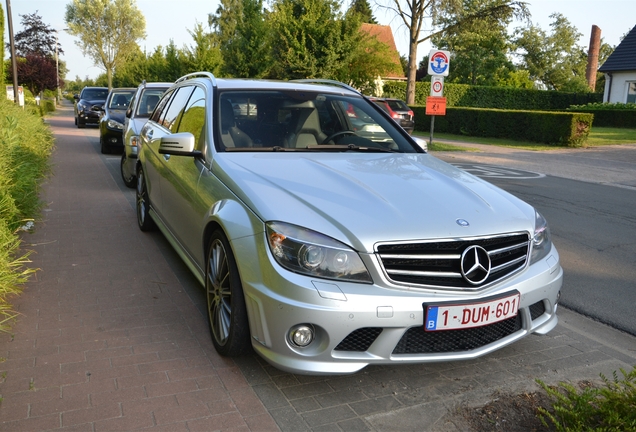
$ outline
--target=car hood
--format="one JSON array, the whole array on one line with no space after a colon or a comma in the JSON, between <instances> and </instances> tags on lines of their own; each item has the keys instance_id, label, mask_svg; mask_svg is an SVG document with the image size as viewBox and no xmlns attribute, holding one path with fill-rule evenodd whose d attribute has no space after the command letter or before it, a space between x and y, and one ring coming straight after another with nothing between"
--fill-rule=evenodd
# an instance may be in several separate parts
<instances>
[{"instance_id":1,"label":"car hood","mask_svg":"<svg viewBox=\"0 0 636 432\"><path fill-rule=\"evenodd\" d=\"M360 251L372 252L376 242L465 237L523 231L533 232L534 226L534 209L514 196L478 178L426 154L310 153L228 153L216 157L213 171L232 191L264 221L278 221L287 222L317 231L341 241ZM467 221L469 226L460 226L459 219Z\"/></svg>"},{"instance_id":2,"label":"car hood","mask_svg":"<svg viewBox=\"0 0 636 432\"><path fill-rule=\"evenodd\" d=\"M119 109L112 109L112 108L108 110L108 118L116 121L123 124L124 123L126 110L124 108L123 110Z\"/></svg>"}]
</instances>

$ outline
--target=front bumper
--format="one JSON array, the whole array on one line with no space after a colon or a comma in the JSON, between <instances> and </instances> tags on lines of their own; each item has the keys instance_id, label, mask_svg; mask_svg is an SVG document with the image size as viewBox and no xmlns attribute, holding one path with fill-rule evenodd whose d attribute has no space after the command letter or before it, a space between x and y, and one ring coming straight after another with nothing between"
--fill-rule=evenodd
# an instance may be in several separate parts
<instances>
[{"instance_id":1,"label":"front bumper","mask_svg":"<svg viewBox=\"0 0 636 432\"><path fill-rule=\"evenodd\" d=\"M263 249L249 265L239 266L244 289L254 350L277 368L293 373L319 375L353 373L371 364L420 363L472 359L497 350L532 333L545 334L556 326L558 319L556 314L558 297L563 275L555 247L547 257L504 281L477 293L402 287L395 286L385 278L375 255L362 255L375 283L372 285L314 279L287 271L273 261L267 249ZM424 304L443 304L450 301L477 303L482 299L516 291L520 293L520 309L516 318L475 329L449 330L441 332L424 332ZM301 348L291 343L289 338L290 328L300 324L310 325L314 330L315 339L309 346ZM266 245L253 236L232 241L234 249L257 251Z\"/></svg>"}]
</instances>

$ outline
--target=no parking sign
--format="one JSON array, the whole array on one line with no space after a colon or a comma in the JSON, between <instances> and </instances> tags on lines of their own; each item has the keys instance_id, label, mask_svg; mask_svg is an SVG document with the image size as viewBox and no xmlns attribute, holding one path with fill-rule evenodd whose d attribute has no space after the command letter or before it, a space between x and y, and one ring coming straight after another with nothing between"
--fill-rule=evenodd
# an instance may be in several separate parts
<instances>
[{"instance_id":1,"label":"no parking sign","mask_svg":"<svg viewBox=\"0 0 636 432\"><path fill-rule=\"evenodd\" d=\"M448 76L449 71L450 53L449 51L439 50L431 50L429 56L428 71L428 75Z\"/></svg>"}]
</instances>

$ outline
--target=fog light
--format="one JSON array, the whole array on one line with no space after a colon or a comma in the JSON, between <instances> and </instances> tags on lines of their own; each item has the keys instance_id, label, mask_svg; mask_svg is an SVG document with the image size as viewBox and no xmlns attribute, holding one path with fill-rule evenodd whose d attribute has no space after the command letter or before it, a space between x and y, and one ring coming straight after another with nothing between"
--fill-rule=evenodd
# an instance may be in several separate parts
<instances>
[{"instance_id":1,"label":"fog light","mask_svg":"<svg viewBox=\"0 0 636 432\"><path fill-rule=\"evenodd\" d=\"M314 339L314 333L313 329L309 326L305 325L301 325L291 329L290 335L290 339L293 344L299 347L305 347L309 345Z\"/></svg>"}]
</instances>

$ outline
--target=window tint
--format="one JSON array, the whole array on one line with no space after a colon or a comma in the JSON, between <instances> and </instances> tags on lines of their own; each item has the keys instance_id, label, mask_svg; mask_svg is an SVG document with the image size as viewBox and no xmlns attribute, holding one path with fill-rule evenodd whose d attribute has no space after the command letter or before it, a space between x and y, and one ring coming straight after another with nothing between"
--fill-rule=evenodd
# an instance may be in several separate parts
<instances>
[{"instance_id":1,"label":"window tint","mask_svg":"<svg viewBox=\"0 0 636 432\"><path fill-rule=\"evenodd\" d=\"M196 87L186 106L185 110L182 115L178 127L178 132L188 132L192 133L195 139L195 150L202 150L204 142L205 110L205 91L199 87Z\"/></svg>"},{"instance_id":2,"label":"window tint","mask_svg":"<svg viewBox=\"0 0 636 432\"><path fill-rule=\"evenodd\" d=\"M169 101L171 99L171 95L175 92L171 90L162 98L158 106L155 110L152 116L151 120L156 121L154 122L160 123L160 119L165 115L165 111Z\"/></svg>"},{"instance_id":3,"label":"window tint","mask_svg":"<svg viewBox=\"0 0 636 432\"><path fill-rule=\"evenodd\" d=\"M139 103L137 107L137 117L149 117L152 113L162 96L166 89L145 89L141 95Z\"/></svg>"},{"instance_id":4,"label":"window tint","mask_svg":"<svg viewBox=\"0 0 636 432\"><path fill-rule=\"evenodd\" d=\"M82 99L91 100L104 100L107 98L108 94L108 89L84 89L82 92L81 97Z\"/></svg>"},{"instance_id":5,"label":"window tint","mask_svg":"<svg viewBox=\"0 0 636 432\"><path fill-rule=\"evenodd\" d=\"M386 101L390 108L397 111L409 111L410 109L403 101L399 100L388 100Z\"/></svg>"},{"instance_id":6,"label":"window tint","mask_svg":"<svg viewBox=\"0 0 636 432\"><path fill-rule=\"evenodd\" d=\"M160 123L174 134L178 127L180 118L183 113L187 102L193 90L193 86L185 86L177 89L170 101L165 115L160 119Z\"/></svg>"},{"instance_id":7,"label":"window tint","mask_svg":"<svg viewBox=\"0 0 636 432\"><path fill-rule=\"evenodd\" d=\"M113 92L109 103L108 108L113 109L125 109L129 106L133 93L129 92Z\"/></svg>"}]
</instances>

